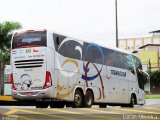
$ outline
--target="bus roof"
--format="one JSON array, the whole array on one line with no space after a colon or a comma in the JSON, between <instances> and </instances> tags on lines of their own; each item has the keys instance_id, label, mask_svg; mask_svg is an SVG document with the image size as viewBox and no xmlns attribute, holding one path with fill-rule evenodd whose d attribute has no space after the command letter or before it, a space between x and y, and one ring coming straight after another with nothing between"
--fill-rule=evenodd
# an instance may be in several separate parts
<instances>
[{"instance_id":1,"label":"bus roof","mask_svg":"<svg viewBox=\"0 0 160 120\"><path fill-rule=\"evenodd\" d=\"M13 34L28 32L39 31L45 31L50 32L61 35L68 37L66 38L71 38L71 39L80 41L89 43L96 44L105 48L111 49L117 51L122 52L127 54L131 54L137 57L136 55L131 52L118 48L109 46L110 45L105 45L101 43L98 43L98 41L94 42L93 41L85 40L83 38L83 40L68 36L68 35L63 34L56 32L52 30L42 29L34 29L30 30L25 30L21 31L23 30L19 31L17 31Z\"/></svg>"}]
</instances>

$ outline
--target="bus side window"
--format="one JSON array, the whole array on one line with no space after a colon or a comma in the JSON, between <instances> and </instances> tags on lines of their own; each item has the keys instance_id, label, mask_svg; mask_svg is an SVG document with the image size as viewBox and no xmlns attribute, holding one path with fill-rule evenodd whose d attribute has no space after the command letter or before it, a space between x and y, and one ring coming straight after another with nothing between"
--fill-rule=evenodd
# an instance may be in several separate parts
<instances>
[{"instance_id":1,"label":"bus side window","mask_svg":"<svg viewBox=\"0 0 160 120\"><path fill-rule=\"evenodd\" d=\"M60 37L56 37L56 41L57 45L60 45L59 38Z\"/></svg>"},{"instance_id":2,"label":"bus side window","mask_svg":"<svg viewBox=\"0 0 160 120\"><path fill-rule=\"evenodd\" d=\"M53 33L53 41L55 46L55 50L58 51L59 46L66 37L58 34Z\"/></svg>"}]
</instances>

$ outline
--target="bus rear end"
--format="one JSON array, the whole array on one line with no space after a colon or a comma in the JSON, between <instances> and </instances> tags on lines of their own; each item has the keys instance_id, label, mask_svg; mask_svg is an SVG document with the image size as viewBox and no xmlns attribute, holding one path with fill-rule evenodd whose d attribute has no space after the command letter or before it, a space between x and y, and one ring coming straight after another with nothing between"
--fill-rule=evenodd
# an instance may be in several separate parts
<instances>
[{"instance_id":1,"label":"bus rear end","mask_svg":"<svg viewBox=\"0 0 160 120\"><path fill-rule=\"evenodd\" d=\"M11 54L11 58L12 72L10 77L12 96L14 99L21 100L28 100L26 99L34 100L38 98L49 98L53 95L51 95L52 87L52 80L51 75L49 71L47 71L47 31L45 30L41 31L37 31L29 30L31 31L27 31L19 33L15 33L12 40Z\"/></svg>"}]
</instances>

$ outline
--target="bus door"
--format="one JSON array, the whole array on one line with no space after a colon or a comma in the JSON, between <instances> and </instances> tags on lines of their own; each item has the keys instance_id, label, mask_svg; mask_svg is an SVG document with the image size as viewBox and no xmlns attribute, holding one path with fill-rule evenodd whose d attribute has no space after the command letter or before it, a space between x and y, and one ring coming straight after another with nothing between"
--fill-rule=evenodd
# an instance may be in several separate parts
<instances>
[{"instance_id":1,"label":"bus door","mask_svg":"<svg viewBox=\"0 0 160 120\"><path fill-rule=\"evenodd\" d=\"M117 69L111 70L112 77L111 82L112 80L110 88L112 93L112 97L113 99L112 101L116 103L126 103L128 100L128 83L129 81L127 79L127 70L123 70L119 68L115 68Z\"/></svg>"},{"instance_id":2,"label":"bus door","mask_svg":"<svg viewBox=\"0 0 160 120\"><path fill-rule=\"evenodd\" d=\"M107 58L110 58L110 66L113 66L111 67L110 68L111 76L110 80L111 78L111 84L110 89L112 93L113 101L113 102L120 103L126 103L128 100L128 79L131 79L129 78L130 72L128 72L128 55L123 53L121 53L117 51L113 51L111 52L112 54Z\"/></svg>"},{"instance_id":3,"label":"bus door","mask_svg":"<svg viewBox=\"0 0 160 120\"><path fill-rule=\"evenodd\" d=\"M104 85L104 88L106 92L106 101L110 103L115 103L119 102L120 98L119 93L120 89L119 80L119 75L118 77L116 71L117 73L117 71L115 67L113 67L107 66L107 76L106 74L107 80Z\"/></svg>"},{"instance_id":4,"label":"bus door","mask_svg":"<svg viewBox=\"0 0 160 120\"><path fill-rule=\"evenodd\" d=\"M145 96L144 89L144 84L147 80L146 81L145 76L148 76L146 78L150 76L148 75L142 71L142 65L140 59L137 57L132 55L132 59L135 66L135 70L136 68L135 73L136 77L135 80L136 78L135 83L136 86L133 86L136 88L137 98L140 99L136 102L140 101L143 102L139 104L144 104L144 94ZM134 85L129 85L132 86Z\"/></svg>"}]
</instances>

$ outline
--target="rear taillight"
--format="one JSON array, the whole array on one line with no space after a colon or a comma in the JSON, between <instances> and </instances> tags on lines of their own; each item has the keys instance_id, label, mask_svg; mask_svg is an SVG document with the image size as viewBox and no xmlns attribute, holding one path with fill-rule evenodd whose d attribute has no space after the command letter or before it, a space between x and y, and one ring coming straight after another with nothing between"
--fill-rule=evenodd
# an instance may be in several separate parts
<instances>
[{"instance_id":1,"label":"rear taillight","mask_svg":"<svg viewBox=\"0 0 160 120\"><path fill-rule=\"evenodd\" d=\"M52 86L52 80L50 72L46 71L46 78L45 83L43 87L43 89L44 89L48 88Z\"/></svg>"},{"instance_id":2,"label":"rear taillight","mask_svg":"<svg viewBox=\"0 0 160 120\"><path fill-rule=\"evenodd\" d=\"M15 88L14 83L13 74L11 72L10 79L11 89L14 90L16 90L16 86Z\"/></svg>"}]
</instances>

